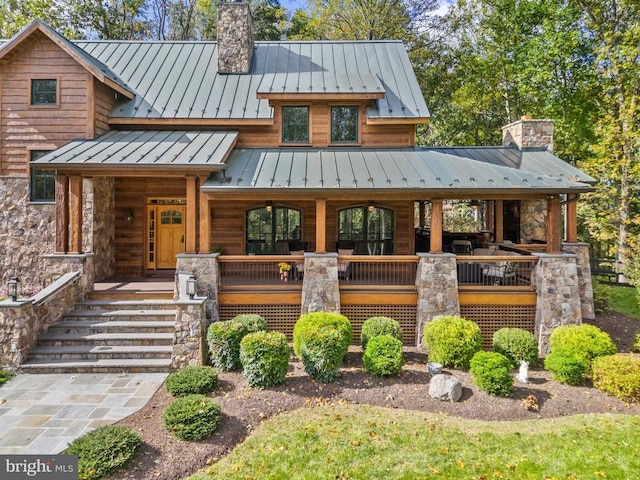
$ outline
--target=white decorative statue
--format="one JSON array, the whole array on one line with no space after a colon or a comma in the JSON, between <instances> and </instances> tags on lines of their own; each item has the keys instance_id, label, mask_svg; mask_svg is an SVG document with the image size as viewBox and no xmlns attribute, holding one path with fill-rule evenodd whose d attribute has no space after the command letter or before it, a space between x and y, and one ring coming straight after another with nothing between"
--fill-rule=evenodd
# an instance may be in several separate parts
<instances>
[{"instance_id":1,"label":"white decorative statue","mask_svg":"<svg viewBox=\"0 0 640 480\"><path fill-rule=\"evenodd\" d=\"M526 361L522 360L520 363L519 372L516 377L519 382L523 383L527 383L529 382L528 371L529 363Z\"/></svg>"}]
</instances>

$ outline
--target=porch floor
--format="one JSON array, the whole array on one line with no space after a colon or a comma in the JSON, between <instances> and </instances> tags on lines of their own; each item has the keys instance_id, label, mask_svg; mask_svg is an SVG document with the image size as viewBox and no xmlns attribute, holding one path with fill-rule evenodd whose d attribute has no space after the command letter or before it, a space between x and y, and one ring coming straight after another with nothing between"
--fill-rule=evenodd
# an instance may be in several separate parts
<instances>
[{"instance_id":1,"label":"porch floor","mask_svg":"<svg viewBox=\"0 0 640 480\"><path fill-rule=\"evenodd\" d=\"M161 277L116 277L115 276L94 283L94 292L89 295L93 298L114 296L119 297L124 296L128 296L136 298L172 298L174 289L174 280L173 276Z\"/></svg>"}]
</instances>

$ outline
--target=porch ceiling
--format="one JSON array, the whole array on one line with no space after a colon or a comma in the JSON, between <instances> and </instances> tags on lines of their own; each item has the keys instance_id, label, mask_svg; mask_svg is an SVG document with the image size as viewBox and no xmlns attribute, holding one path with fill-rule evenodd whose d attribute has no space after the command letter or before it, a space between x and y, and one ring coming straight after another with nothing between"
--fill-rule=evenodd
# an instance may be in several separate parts
<instances>
[{"instance_id":1,"label":"porch ceiling","mask_svg":"<svg viewBox=\"0 0 640 480\"><path fill-rule=\"evenodd\" d=\"M225 174L211 175L201 189L206 192L254 191L279 189L329 190L376 191L414 191L449 194L453 191L468 194L505 193L538 194L591 191L589 185L549 173L545 175L508 167L489 162L470 159L428 150L393 149L333 148L322 149L306 148L284 148L280 149L235 149L228 158Z\"/></svg>"},{"instance_id":2,"label":"porch ceiling","mask_svg":"<svg viewBox=\"0 0 640 480\"><path fill-rule=\"evenodd\" d=\"M237 140L238 133L233 131L121 131L114 130L94 140L75 140L31 162L40 167L63 169L85 167L89 169L110 167L115 168L154 168L204 169L212 170L221 168Z\"/></svg>"}]
</instances>

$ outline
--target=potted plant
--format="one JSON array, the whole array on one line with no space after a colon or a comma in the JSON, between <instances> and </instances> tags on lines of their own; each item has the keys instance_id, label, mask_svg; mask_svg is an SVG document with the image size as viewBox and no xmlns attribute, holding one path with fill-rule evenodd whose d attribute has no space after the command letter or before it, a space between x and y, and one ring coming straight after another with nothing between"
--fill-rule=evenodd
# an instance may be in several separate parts
<instances>
[{"instance_id":1,"label":"potted plant","mask_svg":"<svg viewBox=\"0 0 640 480\"><path fill-rule=\"evenodd\" d=\"M281 280L286 281L288 281L289 273L290 269L292 268L290 264L286 262L279 262L278 265Z\"/></svg>"}]
</instances>

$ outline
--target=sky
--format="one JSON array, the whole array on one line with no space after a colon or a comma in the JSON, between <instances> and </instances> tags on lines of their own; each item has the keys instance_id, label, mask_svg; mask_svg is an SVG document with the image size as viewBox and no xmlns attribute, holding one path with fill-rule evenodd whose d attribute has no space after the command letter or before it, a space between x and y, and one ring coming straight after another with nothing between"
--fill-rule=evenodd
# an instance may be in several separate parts
<instances>
[{"instance_id":1,"label":"sky","mask_svg":"<svg viewBox=\"0 0 640 480\"><path fill-rule=\"evenodd\" d=\"M280 0L280 4L288 11L292 12L299 8L306 6L308 0ZM443 16L450 4L452 4L454 0L439 0L440 6L437 13Z\"/></svg>"}]
</instances>

